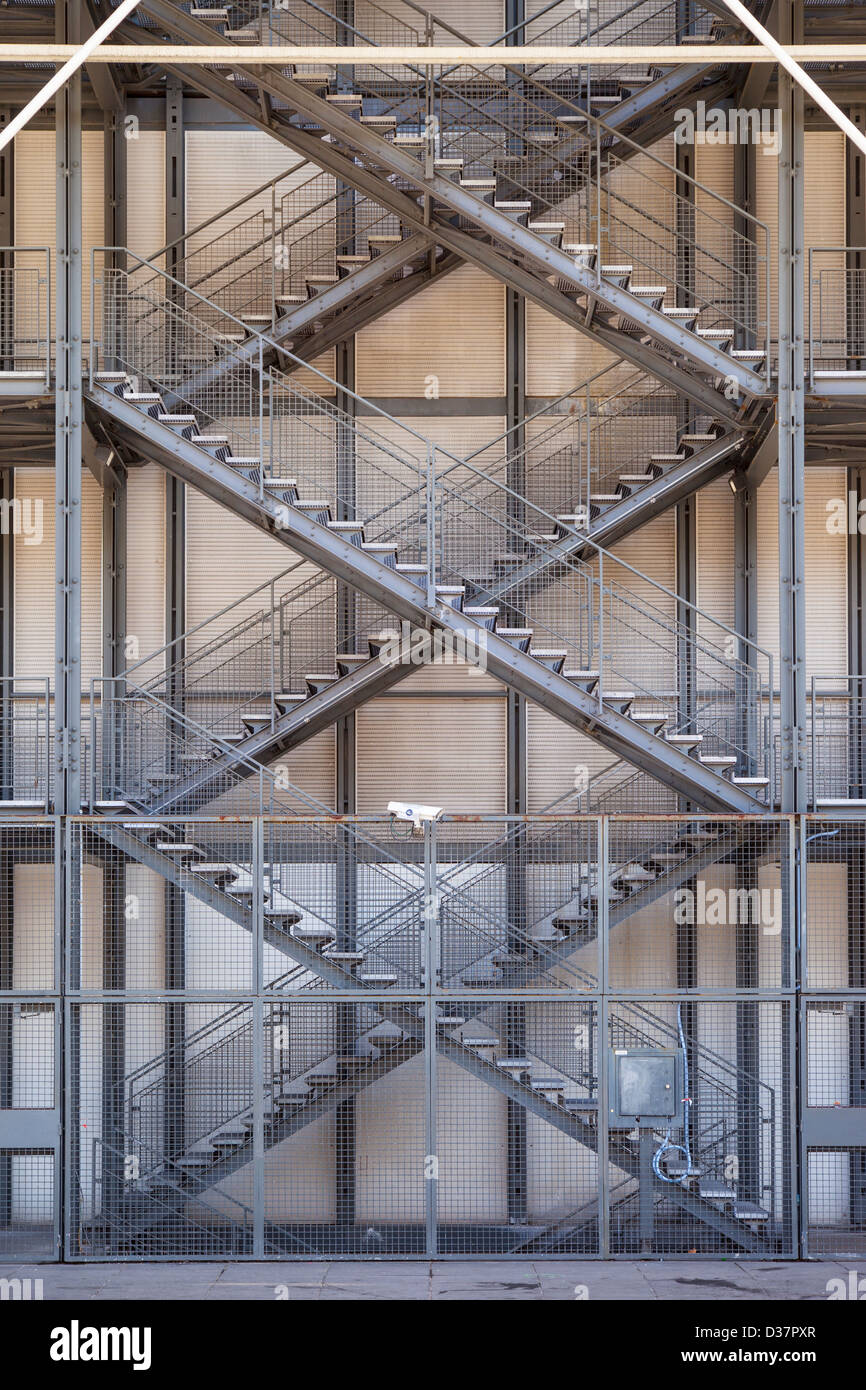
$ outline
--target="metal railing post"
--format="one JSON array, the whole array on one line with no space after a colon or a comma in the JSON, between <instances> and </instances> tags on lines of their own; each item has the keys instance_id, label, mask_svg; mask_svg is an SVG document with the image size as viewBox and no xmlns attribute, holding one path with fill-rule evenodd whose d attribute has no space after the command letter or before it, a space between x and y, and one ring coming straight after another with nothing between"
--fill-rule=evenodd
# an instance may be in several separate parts
<instances>
[{"instance_id":1,"label":"metal railing post","mask_svg":"<svg viewBox=\"0 0 866 1390\"><path fill-rule=\"evenodd\" d=\"M45 742L44 765L45 787L45 807L46 813L50 812L51 798L51 768L52 764L51 749L51 707L50 678L45 678Z\"/></svg>"},{"instance_id":2,"label":"metal railing post","mask_svg":"<svg viewBox=\"0 0 866 1390\"><path fill-rule=\"evenodd\" d=\"M595 129L595 174L596 196L596 240L597 244L596 261L596 284L600 287L602 276L602 223L601 200L601 126L596 122Z\"/></svg>"},{"instance_id":3,"label":"metal railing post","mask_svg":"<svg viewBox=\"0 0 866 1390\"><path fill-rule=\"evenodd\" d=\"M264 341L260 335L258 341L258 424L259 446L259 495L261 500L264 490L265 456L264 413L264 400L265 384L263 355Z\"/></svg>"},{"instance_id":4,"label":"metal railing post","mask_svg":"<svg viewBox=\"0 0 866 1390\"><path fill-rule=\"evenodd\" d=\"M813 341L815 328L814 311L814 298L813 294L814 284L813 278L814 274L813 247L808 247L808 317L807 326L808 348L808 384L810 392L814 390L814 352Z\"/></svg>"},{"instance_id":5,"label":"metal railing post","mask_svg":"<svg viewBox=\"0 0 866 1390\"><path fill-rule=\"evenodd\" d=\"M775 701L774 688L774 667L773 656L769 653L768 662L769 686L769 734L770 756L770 795L775 802L776 790L776 741L775 732L776 716L774 710Z\"/></svg>"},{"instance_id":6,"label":"metal railing post","mask_svg":"<svg viewBox=\"0 0 866 1390\"><path fill-rule=\"evenodd\" d=\"M277 232L276 209L276 191L275 182L271 183L271 243L270 266L271 298L271 320L272 332L275 331L276 321L276 268L277 246L276 240Z\"/></svg>"},{"instance_id":7,"label":"metal railing post","mask_svg":"<svg viewBox=\"0 0 866 1390\"><path fill-rule=\"evenodd\" d=\"M586 472L584 494L582 501L585 517L585 527L587 534L590 528L591 512L591 506L590 502L591 494L592 457L591 448L591 399L589 383L587 383L585 393L585 414L584 427L586 439L585 444L585 464Z\"/></svg>"},{"instance_id":8,"label":"metal railing post","mask_svg":"<svg viewBox=\"0 0 866 1390\"><path fill-rule=\"evenodd\" d=\"M426 601L428 609L434 609L436 601L436 568L437 558L436 553L437 533L435 511L437 500L437 489L435 463L436 455L435 446L428 442L427 455L426 496L426 538L427 560L427 592Z\"/></svg>"},{"instance_id":9,"label":"metal railing post","mask_svg":"<svg viewBox=\"0 0 866 1390\"><path fill-rule=\"evenodd\" d=\"M597 642L598 666L597 701L600 710L603 704L604 668L604 553L599 550L599 567L598 582L599 588L598 611L598 637Z\"/></svg>"},{"instance_id":10,"label":"metal railing post","mask_svg":"<svg viewBox=\"0 0 866 1390\"><path fill-rule=\"evenodd\" d=\"M89 808L92 814L96 798L95 794L96 790L95 775L96 750L95 713L95 680L91 678L89 695L90 701L89 719L90 727L90 758L89 781Z\"/></svg>"},{"instance_id":11,"label":"metal railing post","mask_svg":"<svg viewBox=\"0 0 866 1390\"><path fill-rule=\"evenodd\" d=\"M424 1040L425 1064L425 1149L424 1172L426 1244L428 1257L437 1254L438 1184L437 1125L437 1024L439 973L439 949L438 942L439 908L438 881L436 858L436 823L427 819L424 823L425 933L425 985Z\"/></svg>"},{"instance_id":12,"label":"metal railing post","mask_svg":"<svg viewBox=\"0 0 866 1390\"><path fill-rule=\"evenodd\" d=\"M270 647L270 670L269 674L270 686L271 728L275 726L276 719L276 706L275 702L276 684L275 618L275 608L276 604L275 591L275 581L272 580L270 586L270 604L269 625Z\"/></svg>"},{"instance_id":13,"label":"metal railing post","mask_svg":"<svg viewBox=\"0 0 866 1390\"><path fill-rule=\"evenodd\" d=\"M811 698L810 719L811 741L810 759L811 765L811 808L814 813L816 809L816 678L814 673L811 678L811 687L810 694Z\"/></svg>"}]
</instances>

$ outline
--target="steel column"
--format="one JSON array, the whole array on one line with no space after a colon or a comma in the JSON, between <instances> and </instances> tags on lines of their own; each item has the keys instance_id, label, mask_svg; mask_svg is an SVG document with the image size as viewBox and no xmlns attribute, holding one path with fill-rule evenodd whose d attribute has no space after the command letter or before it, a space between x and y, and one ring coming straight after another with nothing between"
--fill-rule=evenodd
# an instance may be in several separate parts
<instances>
[{"instance_id":1,"label":"steel column","mask_svg":"<svg viewBox=\"0 0 866 1390\"><path fill-rule=\"evenodd\" d=\"M740 660L750 665L756 655L750 644L757 637L757 511L754 493L746 488L737 490L734 500L734 536L735 562L734 585L735 614L734 627L745 639L738 654ZM756 775L757 767L753 754L757 747L757 733L756 722L761 712L751 710L747 691L743 688L738 694L738 712L741 723L738 739L740 747L749 750L749 760L742 770L745 775Z\"/></svg>"},{"instance_id":2,"label":"steel column","mask_svg":"<svg viewBox=\"0 0 866 1390\"><path fill-rule=\"evenodd\" d=\"M515 288L504 287L506 316L506 426L510 443L507 483L513 494L508 503L509 513L517 527L524 523L523 507L518 499L525 495L525 431L522 423L526 415L526 300ZM506 696L507 740L507 813L520 815L527 811L527 700L518 692L509 688ZM509 1097L507 1104L507 1205L510 1224L526 1225L528 1193L527 1121L525 1109ZM520 827L506 865L506 889L508 921L518 936L527 929L525 828ZM526 1015L523 1005L515 1002L505 1008L507 1034L518 1055L525 1049ZM506 43L511 46L519 42L523 30L517 28L525 18L525 0L506 0L506 30L512 30Z\"/></svg>"},{"instance_id":3,"label":"steel column","mask_svg":"<svg viewBox=\"0 0 866 1390\"><path fill-rule=\"evenodd\" d=\"M804 470L805 455L804 414L805 389L803 248L804 244L804 185L803 181L804 93L788 74L779 72L782 143L779 160L779 379L778 383L779 503L781 810L791 811L806 809L805 586ZM802 28L802 7L787 0L779 6L781 41L798 43Z\"/></svg>"},{"instance_id":4,"label":"steel column","mask_svg":"<svg viewBox=\"0 0 866 1390\"><path fill-rule=\"evenodd\" d=\"M737 324L735 336L735 346L739 349L754 349L756 345L755 334L746 330L742 325L754 322L752 314L753 299L757 294L757 263L754 225L747 214L755 215L756 204L756 146L750 142L739 142L733 147L734 183L733 200L738 210L734 218L735 229L743 239L741 244L745 261L741 285L744 301L736 306Z\"/></svg>"},{"instance_id":5,"label":"steel column","mask_svg":"<svg viewBox=\"0 0 866 1390\"><path fill-rule=\"evenodd\" d=\"M14 981L14 854L4 847L0 852L0 990L12 990ZM8 1001L0 1004L0 1109L12 1109L14 1097L14 1005ZM11 1155L5 1153L0 1160L0 1228L9 1229L13 1212L12 1191L13 1164Z\"/></svg>"},{"instance_id":6,"label":"steel column","mask_svg":"<svg viewBox=\"0 0 866 1390\"><path fill-rule=\"evenodd\" d=\"M863 280L866 275L866 251L856 250L847 253L846 270L858 273L846 275L846 298L848 369L862 371L866 365L866 307ZM866 158L848 139L845 144L846 154L846 245L861 248L866 246ZM866 129L866 107L859 106L848 110L849 117L860 130Z\"/></svg>"},{"instance_id":7,"label":"steel column","mask_svg":"<svg viewBox=\"0 0 866 1390\"><path fill-rule=\"evenodd\" d=\"M127 142L123 112L107 111L104 118L104 239L106 246L122 248L127 246ZM122 265L124 259L121 255L111 258L111 265Z\"/></svg>"},{"instance_id":8,"label":"steel column","mask_svg":"<svg viewBox=\"0 0 866 1390\"><path fill-rule=\"evenodd\" d=\"M55 504L56 522L55 571L55 803L60 812L77 812L81 801L81 545L83 401L82 396L82 246L81 77L79 72L57 94L55 105L57 181L56 186L56 387ZM57 40L64 43L80 43L80 18L77 0L61 0L55 11Z\"/></svg>"},{"instance_id":9,"label":"steel column","mask_svg":"<svg viewBox=\"0 0 866 1390\"><path fill-rule=\"evenodd\" d=\"M105 1001L101 1007L102 1055L101 1059L102 1113L101 1136L104 1144L101 1166L102 1218L109 1230L114 1228L115 1216L124 1198L124 1165L126 1122L125 1107L126 1041L125 1037L126 1007L123 1002ZM108 849L102 868L102 974L103 990L122 991L126 984L126 944L125 935L126 881L124 856L113 849Z\"/></svg>"},{"instance_id":10,"label":"steel column","mask_svg":"<svg viewBox=\"0 0 866 1390\"><path fill-rule=\"evenodd\" d=\"M336 1203L338 1224L344 1227L347 1244L355 1224L356 1102L352 1095L337 1105L335 1120ZM337 866L337 943L340 950L355 950L357 923L357 865L348 833L339 830ZM336 720L336 809L339 814L356 814L356 719L354 711ZM354 517L355 483L355 439L351 427L337 423L337 491L340 502L340 519L348 520ZM336 652L356 650L357 630L357 593L346 583L336 581ZM353 1052L359 1029L357 1008L350 1005L338 1005L337 1024L338 1053ZM355 338L339 343L336 352L336 381L348 391L355 390ZM354 398L341 391L336 404L347 414L354 416ZM352 204L355 195L347 188L346 195Z\"/></svg>"},{"instance_id":11,"label":"steel column","mask_svg":"<svg viewBox=\"0 0 866 1390\"><path fill-rule=\"evenodd\" d=\"M115 486L104 486L102 501L102 608L103 634L103 676L116 677L125 667L127 565L127 474L116 458L113 465L116 478ZM115 695L120 694L115 685Z\"/></svg>"},{"instance_id":12,"label":"steel column","mask_svg":"<svg viewBox=\"0 0 866 1390\"><path fill-rule=\"evenodd\" d=\"M14 198L14 141L0 152L0 247L12 247L15 242ZM4 293L0 302L0 340L11 345L14 340L14 283L11 278L9 284L4 286ZM0 273L6 269L11 269L14 263L14 256L0 250ZM12 109L0 106L0 132L14 114ZM14 370L14 359L0 359L0 370Z\"/></svg>"},{"instance_id":13,"label":"steel column","mask_svg":"<svg viewBox=\"0 0 866 1390\"><path fill-rule=\"evenodd\" d=\"M186 651L183 640L186 623L186 483L168 473L165 480L165 641L171 643L166 664L177 672L167 682L166 703L182 712L184 707L183 681L178 669ZM167 252L169 274L174 275L185 250L181 239L185 231L185 136L182 86L170 76L166 86L165 119L165 242L178 242ZM171 1002L166 1009L168 1059L165 1090L165 1115L166 1152L170 1156L183 1149L185 1105L185 1005ZM186 983L186 896L178 884L166 880L164 890L165 936L165 982L168 989L182 989Z\"/></svg>"}]
</instances>

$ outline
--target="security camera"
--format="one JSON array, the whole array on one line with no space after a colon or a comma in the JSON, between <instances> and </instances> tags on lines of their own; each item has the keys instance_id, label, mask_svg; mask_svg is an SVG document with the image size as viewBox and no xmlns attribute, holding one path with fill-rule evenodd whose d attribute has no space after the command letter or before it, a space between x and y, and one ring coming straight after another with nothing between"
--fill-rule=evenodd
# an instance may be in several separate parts
<instances>
[{"instance_id":1,"label":"security camera","mask_svg":"<svg viewBox=\"0 0 866 1390\"><path fill-rule=\"evenodd\" d=\"M405 803L397 801L390 801L387 808L392 817L404 821L411 821L416 829L420 829L424 821L438 821L444 813L443 808L426 805Z\"/></svg>"}]
</instances>

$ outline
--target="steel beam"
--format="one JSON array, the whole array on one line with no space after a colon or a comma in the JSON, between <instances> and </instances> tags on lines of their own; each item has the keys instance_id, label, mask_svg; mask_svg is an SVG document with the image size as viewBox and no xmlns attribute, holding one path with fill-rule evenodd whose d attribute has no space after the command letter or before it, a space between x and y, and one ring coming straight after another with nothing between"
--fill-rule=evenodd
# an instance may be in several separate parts
<instances>
[{"instance_id":1,"label":"steel beam","mask_svg":"<svg viewBox=\"0 0 866 1390\"><path fill-rule=\"evenodd\" d=\"M866 310L863 293L863 279L866 274L866 253L862 249L849 251L846 257L846 270L853 273L846 276L846 303L848 368L859 371L866 370ZM846 245L855 248L866 248L866 156L849 141L846 145ZM849 116L860 129L866 130L866 106L857 106L850 109ZM866 382L862 386L866 393Z\"/></svg>"},{"instance_id":2,"label":"steel beam","mask_svg":"<svg viewBox=\"0 0 866 1390\"><path fill-rule=\"evenodd\" d=\"M194 65L238 68L243 64L266 70L304 64L351 67L404 65L412 68L497 67L502 64L501 48L463 44L430 46L382 45L281 45L263 46L214 42L218 35L209 30L205 43L182 46L153 43L148 33L142 48L120 43L97 50L85 61L102 64L115 62L163 65L167 62L186 61ZM708 43L689 45L613 45L563 46L528 45L514 48L509 54L509 64L573 68L575 64L665 66L700 62L710 64L777 64L780 54L763 44L724 44ZM784 55L794 62L814 63L826 60L826 44L805 43L785 46ZM36 46L40 62L63 63L75 57L78 46L56 42ZM34 59L34 46L7 42L0 46L0 64L15 66ZM863 43L850 42L833 45L833 60L840 62L865 62ZM155 14L155 6L149 3L141 6Z\"/></svg>"},{"instance_id":3,"label":"steel beam","mask_svg":"<svg viewBox=\"0 0 866 1390\"><path fill-rule=\"evenodd\" d=\"M102 608L103 642L102 675L116 677L125 666L127 556L127 472L118 458L105 458L85 424L84 443L85 460L100 482L103 496L102 539ZM106 104L104 123L104 242L108 247L125 247L127 243L127 147L123 122L124 104L119 100ZM124 269L122 253L109 251L106 259L111 268ZM82 8L83 18L94 28L91 10L86 3ZM110 76L111 69L99 69Z\"/></svg>"},{"instance_id":4,"label":"steel beam","mask_svg":"<svg viewBox=\"0 0 866 1390\"><path fill-rule=\"evenodd\" d=\"M123 1132L125 1116L126 1034L126 1006L122 1001L112 1000L103 1002L100 1009L102 1053L101 1058L101 1136L106 1145L101 1166L102 1216L112 1227L124 1196L125 1185ZM102 987L105 991L124 991L127 981L125 920L126 916L125 863L123 855L109 849L102 866Z\"/></svg>"},{"instance_id":5,"label":"steel beam","mask_svg":"<svg viewBox=\"0 0 866 1390\"><path fill-rule=\"evenodd\" d=\"M169 675L166 699L169 706L184 712L184 692L178 670L185 654L186 602L186 487L183 481L169 472L165 476L165 551L164 636L168 644L167 663ZM184 97L181 83L170 77L166 85L164 116L165 124L164 170L165 244L173 243L166 254L166 271L175 277L185 251L183 237L186 230ZM169 1154L183 1148L185 1101L185 1049L186 1009L181 1003L168 1004L166 1026L171 1045L165 1092L164 1116ZM166 984L171 988L183 988L186 982L186 893L179 883L166 879L164 893ZM173 285L166 285L167 295L178 293Z\"/></svg>"},{"instance_id":6,"label":"steel beam","mask_svg":"<svg viewBox=\"0 0 866 1390\"><path fill-rule=\"evenodd\" d=\"M848 922L848 989L862 991L866 986L866 906L862 890L866 861L861 833L845 834L847 918ZM848 535L848 672L860 674L866 670L866 537L858 532ZM866 159L850 142L846 144L846 244L858 247L866 246ZM848 783L855 796L862 796L866 787L866 730L862 716L863 680L849 677L852 698L848 727ZM866 1085L866 1005L857 999L848 1004L849 1023L848 1050L850 1107L863 1107ZM855 1229L866 1228L866 1154L861 1147L853 1146L848 1153L848 1175L851 1198L850 1222ZM847 308L849 352L863 350L864 358L854 358L857 369L866 368L866 345L863 341L863 305L852 284ZM847 469L847 495L853 494L858 508L866 496L866 468L859 466ZM847 269L863 272L866 256L862 251L849 252ZM866 109L858 107L849 110L849 117L862 128L866 127Z\"/></svg>"},{"instance_id":7,"label":"steel beam","mask_svg":"<svg viewBox=\"0 0 866 1390\"><path fill-rule=\"evenodd\" d=\"M110 65L101 63L88 63L86 67L88 79L100 105L107 114L111 112L118 113L123 110L124 101L116 80L114 68ZM89 38L104 21L106 16L97 15L98 0L86 0L81 6L81 38ZM108 243L115 245L127 245L125 241Z\"/></svg>"},{"instance_id":8,"label":"steel beam","mask_svg":"<svg viewBox=\"0 0 866 1390\"><path fill-rule=\"evenodd\" d=\"M607 549L697 491L707 483L731 470L734 463L733 456L742 445L742 437L728 433L680 463L672 466L658 479L608 507L596 522L590 524L588 535L592 542ZM576 532L549 546L543 564L553 581L557 573L556 559L589 557L593 553L584 536ZM485 587L485 600L507 602L507 593L529 579L538 580L541 567L536 564L517 569L498 585Z\"/></svg>"},{"instance_id":9,"label":"steel beam","mask_svg":"<svg viewBox=\"0 0 866 1390\"><path fill-rule=\"evenodd\" d=\"M735 628L743 637L739 658L748 665L754 662L756 654L753 645L757 637L757 590L758 586L757 509L755 493L748 488L741 488L734 496L734 578ZM740 746L748 750L749 759L745 772L754 775L757 769L757 722L761 712L749 709L747 699L741 698L739 702L740 734Z\"/></svg>"}]
</instances>

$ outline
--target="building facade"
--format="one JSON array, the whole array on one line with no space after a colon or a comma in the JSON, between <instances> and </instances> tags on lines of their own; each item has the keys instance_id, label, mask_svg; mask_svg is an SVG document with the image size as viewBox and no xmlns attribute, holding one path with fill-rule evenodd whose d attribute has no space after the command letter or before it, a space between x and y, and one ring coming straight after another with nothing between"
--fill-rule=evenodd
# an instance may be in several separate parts
<instances>
[{"instance_id":1,"label":"building facade","mask_svg":"<svg viewBox=\"0 0 866 1390\"><path fill-rule=\"evenodd\" d=\"M504 1L265 0L212 7L145 0L111 40L149 48L142 63L89 64L0 153L0 719L0 1259L715 1255L768 1258L862 1254L866 1237L866 750L863 733L866 328L864 154L785 72L713 61L712 47L752 41L722 4ZM36 1L0 11L4 42L80 43L111 11L107 0ZM508 63L509 46L693 47L695 61L647 62ZM325 49L286 67L153 61L153 45L252 45ZM497 46L497 63L446 65L334 60L339 47ZM840 38L835 5L749 4L785 43ZM0 70L0 132L47 76L38 64ZM861 131L866 109L855 68L815 74Z\"/></svg>"}]
</instances>

